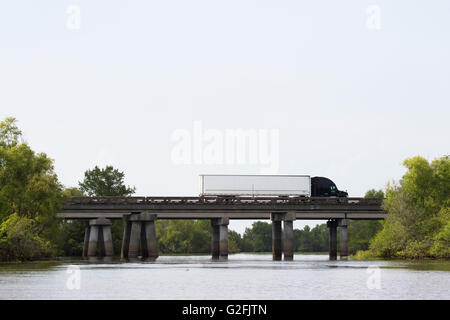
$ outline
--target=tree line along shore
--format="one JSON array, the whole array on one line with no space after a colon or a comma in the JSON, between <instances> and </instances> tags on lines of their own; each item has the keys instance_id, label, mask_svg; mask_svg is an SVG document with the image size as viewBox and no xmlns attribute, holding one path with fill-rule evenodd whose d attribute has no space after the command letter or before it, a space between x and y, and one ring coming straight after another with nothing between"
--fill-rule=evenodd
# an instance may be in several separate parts
<instances>
[{"instance_id":1,"label":"tree line along shore","mask_svg":"<svg viewBox=\"0 0 450 320\"><path fill-rule=\"evenodd\" d=\"M56 216L65 198L73 196L132 196L136 189L125 184L125 174L112 166L96 167L84 171L84 179L75 187L65 187L59 181L54 169L53 160L44 153L33 151L27 142L23 141L21 130L17 127L17 120L9 117L0 122L0 261L19 261L49 259L64 256L81 256L84 238L85 221L66 221ZM383 198L383 206L389 216L383 221L351 221L348 229L349 241L349 252L355 259L400 259L450 259L450 159L448 155L431 161L417 155L403 161L407 171L400 180L389 182L384 190L369 190L365 196ZM159 252L163 254L190 254L210 252L211 229L209 220L158 220L156 224ZM271 223L256 220L242 235L229 229L229 252L270 252L272 248L272 234ZM299 252L327 252L329 232L324 223L311 228L294 229L294 251ZM123 228L123 221L114 220L112 226L114 252L118 254L121 248Z\"/></svg>"}]
</instances>

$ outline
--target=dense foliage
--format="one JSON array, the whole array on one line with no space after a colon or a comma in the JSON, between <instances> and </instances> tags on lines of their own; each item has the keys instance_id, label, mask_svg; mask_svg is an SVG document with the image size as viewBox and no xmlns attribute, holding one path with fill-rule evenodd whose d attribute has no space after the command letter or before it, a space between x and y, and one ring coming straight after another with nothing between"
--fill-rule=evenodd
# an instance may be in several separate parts
<instances>
[{"instance_id":1,"label":"dense foliage","mask_svg":"<svg viewBox=\"0 0 450 320\"><path fill-rule=\"evenodd\" d=\"M361 258L372 256L387 258L423 258L427 257L438 258L450 258L450 158L446 156L435 160L430 163L420 155L403 161L407 171L398 184L392 183L388 185L384 205L385 210L389 213L383 224L383 228L372 240L368 251L358 253Z\"/></svg>"},{"instance_id":2,"label":"dense foliage","mask_svg":"<svg viewBox=\"0 0 450 320\"><path fill-rule=\"evenodd\" d=\"M57 240L58 234L58 221L56 217L56 212L59 208L62 195L62 188L53 169L53 160L49 158L43 153L35 153L26 142L21 142L23 133L18 129L15 118L6 118L0 125L0 260L25 260L46 257L57 252L54 244Z\"/></svg>"},{"instance_id":3,"label":"dense foliage","mask_svg":"<svg viewBox=\"0 0 450 320\"><path fill-rule=\"evenodd\" d=\"M55 253L55 248L50 242L40 235L39 230L39 224L29 218L13 213L0 225L0 256L2 260L32 260L46 258L53 256Z\"/></svg>"},{"instance_id":4,"label":"dense foliage","mask_svg":"<svg viewBox=\"0 0 450 320\"><path fill-rule=\"evenodd\" d=\"M116 169L111 166L107 166L103 169L100 169L97 165L91 170L87 170L84 174L84 180L81 182L79 182L79 186L80 190L88 196L128 196L134 194L135 188L133 187L125 186L124 181L124 173Z\"/></svg>"},{"instance_id":5,"label":"dense foliage","mask_svg":"<svg viewBox=\"0 0 450 320\"><path fill-rule=\"evenodd\" d=\"M211 246L211 229L209 220L161 220L156 222L156 228L159 250L163 253L209 253Z\"/></svg>"},{"instance_id":6,"label":"dense foliage","mask_svg":"<svg viewBox=\"0 0 450 320\"><path fill-rule=\"evenodd\" d=\"M376 220L351 220L348 226L348 250L350 254L354 254L360 250L367 250L369 247L371 239L382 229L382 221ZM365 195L366 198L377 198L384 199L384 192L381 190L376 190L372 189L367 191Z\"/></svg>"},{"instance_id":7,"label":"dense foliage","mask_svg":"<svg viewBox=\"0 0 450 320\"><path fill-rule=\"evenodd\" d=\"M83 251L84 236L85 232L86 222L77 220L60 220L60 238L58 242L60 249L59 255L67 256L81 256ZM83 192L77 188L67 188L63 191L64 197L83 196Z\"/></svg>"},{"instance_id":8,"label":"dense foliage","mask_svg":"<svg viewBox=\"0 0 450 320\"><path fill-rule=\"evenodd\" d=\"M211 239L211 229L209 220L158 220L156 224L159 249L162 253L210 253ZM272 248L272 227L270 223L261 221L255 221L250 228L247 228L242 236L238 233L232 230L228 231L228 245L230 253L245 252L271 252ZM303 230L294 230L295 250L305 252L323 252L328 250L328 230L325 224L321 224L311 229L306 225Z\"/></svg>"}]
</instances>

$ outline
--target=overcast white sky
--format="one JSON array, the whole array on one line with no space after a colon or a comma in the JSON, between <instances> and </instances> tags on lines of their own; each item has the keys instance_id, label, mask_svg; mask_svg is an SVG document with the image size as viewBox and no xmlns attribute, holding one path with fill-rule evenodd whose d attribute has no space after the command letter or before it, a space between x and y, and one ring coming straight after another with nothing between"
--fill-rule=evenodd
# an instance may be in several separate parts
<instances>
[{"instance_id":1,"label":"overcast white sky","mask_svg":"<svg viewBox=\"0 0 450 320\"><path fill-rule=\"evenodd\" d=\"M34 150L46 152L55 162L55 168L63 185L75 187L86 169L110 164L125 172L127 184L136 186L137 195L198 195L200 173L260 174L261 163L240 165L175 164L170 156L175 144L170 138L178 128L194 133L194 121L200 121L204 129L214 129L223 133L227 129L274 129L279 131L279 174L326 175L351 196L362 196L370 188L383 188L388 181L400 178L405 171L401 164L406 157L421 155L431 160L449 153L450 79L450 1L332 1L252 1L246 0L208 1L30 1L1 1L0 8L0 119L10 116L16 117L27 141ZM380 29L369 29L367 9L371 4L380 9ZM67 10L72 4L80 9L80 29L67 28L74 11ZM229 228L242 232L251 221L232 221ZM296 227L314 223L297 220Z\"/></svg>"}]
</instances>

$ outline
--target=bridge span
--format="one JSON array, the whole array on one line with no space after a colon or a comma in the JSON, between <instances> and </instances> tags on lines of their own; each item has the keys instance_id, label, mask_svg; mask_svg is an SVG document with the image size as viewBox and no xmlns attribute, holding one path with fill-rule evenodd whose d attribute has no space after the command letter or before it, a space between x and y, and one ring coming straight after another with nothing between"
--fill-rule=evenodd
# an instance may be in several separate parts
<instances>
[{"instance_id":1,"label":"bridge span","mask_svg":"<svg viewBox=\"0 0 450 320\"><path fill-rule=\"evenodd\" d=\"M272 223L272 252L273 260L281 260L284 253L284 260L293 260L294 246L293 221L299 219L326 220L330 232L329 249L330 260L337 260L337 226L340 233L340 259L348 259L348 244L347 227L350 220L369 220L384 219L387 213L381 207L382 199L365 198L290 197L129 197L72 197L64 203L62 212L58 213L59 217L70 220L79 219L87 220L83 256L94 257L99 250L101 256L113 256L111 229L111 219L123 219L125 223L122 242L121 259L126 261L139 258L152 260L158 258L156 234L154 223L156 219L211 219L212 236L211 243L211 251L213 259L223 260L228 258L228 225L230 219L270 219Z\"/></svg>"}]
</instances>

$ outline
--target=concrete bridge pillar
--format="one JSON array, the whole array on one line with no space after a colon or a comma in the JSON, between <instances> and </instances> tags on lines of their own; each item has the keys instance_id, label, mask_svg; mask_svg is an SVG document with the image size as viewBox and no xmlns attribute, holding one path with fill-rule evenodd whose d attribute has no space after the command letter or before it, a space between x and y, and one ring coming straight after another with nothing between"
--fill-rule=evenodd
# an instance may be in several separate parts
<instances>
[{"instance_id":1,"label":"concrete bridge pillar","mask_svg":"<svg viewBox=\"0 0 450 320\"><path fill-rule=\"evenodd\" d=\"M144 258L151 260L155 260L158 256L158 252L156 235L155 220L149 220L144 222L144 225L145 224L143 229L145 237L145 242L143 242L143 246L145 246L144 255L143 253Z\"/></svg>"},{"instance_id":2,"label":"concrete bridge pillar","mask_svg":"<svg viewBox=\"0 0 450 320\"><path fill-rule=\"evenodd\" d=\"M137 258L139 254L139 249L141 234L141 229L142 225L140 221L130 221L131 225L131 229L129 242L128 253L128 257L126 258L133 259L137 259Z\"/></svg>"},{"instance_id":3,"label":"concrete bridge pillar","mask_svg":"<svg viewBox=\"0 0 450 320\"><path fill-rule=\"evenodd\" d=\"M83 256L93 257L97 255L97 248L101 249L100 250L100 255L109 257L113 256L113 248L111 230L111 220L103 218L91 219L86 227L85 240L83 250Z\"/></svg>"},{"instance_id":4,"label":"concrete bridge pillar","mask_svg":"<svg viewBox=\"0 0 450 320\"><path fill-rule=\"evenodd\" d=\"M281 260L282 258L282 233L281 222L283 219L283 214L276 213L272 213L271 215L272 225L272 259L275 260Z\"/></svg>"},{"instance_id":5,"label":"concrete bridge pillar","mask_svg":"<svg viewBox=\"0 0 450 320\"><path fill-rule=\"evenodd\" d=\"M104 243L105 256L111 257L114 255L113 250L112 234L111 229L111 225L104 225L103 227L102 225L103 237L103 245Z\"/></svg>"},{"instance_id":6,"label":"concrete bridge pillar","mask_svg":"<svg viewBox=\"0 0 450 320\"><path fill-rule=\"evenodd\" d=\"M227 218L221 218L219 222L219 234L220 232L219 249L220 259L227 260L228 258L228 229L229 219Z\"/></svg>"},{"instance_id":7,"label":"concrete bridge pillar","mask_svg":"<svg viewBox=\"0 0 450 320\"><path fill-rule=\"evenodd\" d=\"M329 229L329 259L332 260L336 260L337 258L337 224L338 224L336 220L331 220L327 222L327 226Z\"/></svg>"},{"instance_id":8,"label":"concrete bridge pillar","mask_svg":"<svg viewBox=\"0 0 450 320\"><path fill-rule=\"evenodd\" d=\"M220 244L220 228L218 224L217 225L215 219L211 219L211 231L212 235L211 240L211 251L212 259L214 260L218 260L220 255L220 250L219 252Z\"/></svg>"},{"instance_id":9,"label":"concrete bridge pillar","mask_svg":"<svg viewBox=\"0 0 450 320\"><path fill-rule=\"evenodd\" d=\"M83 247L82 257L87 257L88 255L88 250L90 234L90 230L89 221L86 221L85 232L84 242Z\"/></svg>"},{"instance_id":10,"label":"concrete bridge pillar","mask_svg":"<svg viewBox=\"0 0 450 320\"><path fill-rule=\"evenodd\" d=\"M97 255L97 251L98 235L98 231L99 227L95 225L94 226L90 226L89 236L88 249L88 257L93 257Z\"/></svg>"},{"instance_id":11,"label":"concrete bridge pillar","mask_svg":"<svg viewBox=\"0 0 450 320\"><path fill-rule=\"evenodd\" d=\"M121 256L120 260L125 262L128 257L129 242L130 238L131 230L131 221L130 223L128 214L123 216L124 228L122 241L121 252Z\"/></svg>"},{"instance_id":12,"label":"concrete bridge pillar","mask_svg":"<svg viewBox=\"0 0 450 320\"><path fill-rule=\"evenodd\" d=\"M339 241L340 243L340 260L344 260L348 259L348 234L347 230L349 222L349 220L347 219L340 219L338 225L339 225L340 233Z\"/></svg>"},{"instance_id":13,"label":"concrete bridge pillar","mask_svg":"<svg viewBox=\"0 0 450 320\"><path fill-rule=\"evenodd\" d=\"M216 259L223 260L228 260L228 232L229 218L220 218L211 220L212 234L212 238L211 249L212 257L215 261Z\"/></svg>"},{"instance_id":14,"label":"concrete bridge pillar","mask_svg":"<svg viewBox=\"0 0 450 320\"><path fill-rule=\"evenodd\" d=\"M133 260L138 258L140 252L143 259L154 260L158 257L155 225L155 221L158 215L145 212L142 213L134 213L129 216L124 216L124 234L122 242L121 256L121 260L125 261L130 259Z\"/></svg>"},{"instance_id":15,"label":"concrete bridge pillar","mask_svg":"<svg viewBox=\"0 0 450 320\"><path fill-rule=\"evenodd\" d=\"M284 214L283 220L283 224L284 228L283 232L284 236L283 241L284 256L284 260L288 261L292 261L293 260L294 252L294 241L293 222L295 219L295 214L291 212Z\"/></svg>"}]
</instances>

